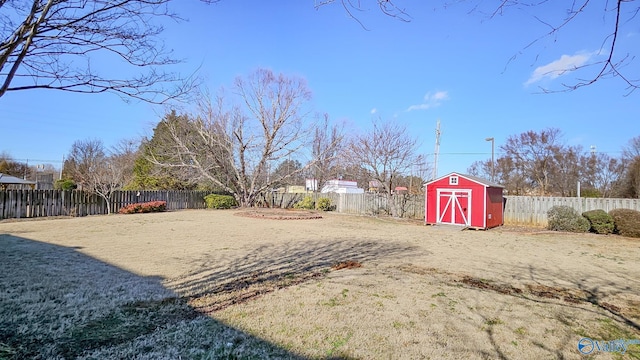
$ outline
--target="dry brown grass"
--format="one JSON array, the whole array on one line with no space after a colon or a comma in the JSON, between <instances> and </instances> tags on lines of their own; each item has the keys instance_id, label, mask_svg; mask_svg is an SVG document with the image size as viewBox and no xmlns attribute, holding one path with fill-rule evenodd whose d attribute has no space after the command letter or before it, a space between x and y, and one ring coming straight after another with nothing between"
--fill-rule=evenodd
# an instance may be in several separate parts
<instances>
[{"instance_id":1,"label":"dry brown grass","mask_svg":"<svg viewBox=\"0 0 640 360\"><path fill-rule=\"evenodd\" d=\"M234 211L183 211L170 213L96 217L0 223L0 290L0 359L43 358L312 358L316 359L431 358L493 358L500 359L545 358L583 359L577 350L577 341L583 336L606 340L640 338L640 241L619 237L588 234L563 234L503 228L482 232L420 226L409 222L329 214L312 221L281 221L233 216ZM631 346L626 354L597 353L597 358L640 358L640 345Z\"/></svg>"}]
</instances>

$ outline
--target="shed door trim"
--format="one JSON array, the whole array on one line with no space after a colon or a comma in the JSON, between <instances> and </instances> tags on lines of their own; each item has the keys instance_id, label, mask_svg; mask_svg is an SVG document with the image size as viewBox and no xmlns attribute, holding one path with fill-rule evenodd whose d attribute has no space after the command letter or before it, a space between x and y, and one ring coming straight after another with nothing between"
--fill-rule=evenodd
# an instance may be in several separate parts
<instances>
[{"instance_id":1,"label":"shed door trim","mask_svg":"<svg viewBox=\"0 0 640 360\"><path fill-rule=\"evenodd\" d=\"M436 193L436 223L456 224L461 225L456 223L456 213L455 209L451 209L451 217L450 222L443 222L444 215L450 207L454 207L459 211L465 226L471 226L472 200L472 189L437 189ZM466 195L467 201L467 208L466 215L458 198ZM446 203L443 209L441 207L441 199L446 197ZM441 194L443 193L451 193L449 194Z\"/></svg>"}]
</instances>

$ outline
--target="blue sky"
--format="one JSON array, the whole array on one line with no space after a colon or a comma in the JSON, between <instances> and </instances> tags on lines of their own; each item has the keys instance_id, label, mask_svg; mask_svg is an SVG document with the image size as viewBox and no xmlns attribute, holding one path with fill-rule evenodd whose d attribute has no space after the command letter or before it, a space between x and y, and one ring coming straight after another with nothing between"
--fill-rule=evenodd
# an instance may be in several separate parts
<instances>
[{"instance_id":1,"label":"blue sky","mask_svg":"<svg viewBox=\"0 0 640 360\"><path fill-rule=\"evenodd\" d=\"M197 70L211 90L230 85L235 77L245 75L259 67L304 77L313 93L312 109L330 115L332 120L346 123L350 132L367 131L373 118L398 122L406 126L420 141L420 152L432 160L434 151L436 120L441 120L439 175L454 171L464 172L473 161L490 158L491 146L484 138L495 137L496 153L508 136L549 127L561 128L566 144L583 146L587 152L591 144L615 157L630 138L640 135L640 91L628 95L623 81L612 78L573 92L541 94L539 87L559 88L561 83L575 81L576 72L552 72L560 66L579 66L586 61L597 61L606 31L600 7L587 13L556 36L544 38L525 49L529 43L548 32L549 28L533 16L538 15L553 23L565 14L564 2L552 2L541 9L511 9L501 16L490 18L481 11L471 12L468 2L443 8L434 2L418 1L401 3L412 18L408 23L382 15L372 3L370 10L356 13L366 29L349 17L339 4L315 8L312 0L263 1L224 0L212 6L189 0L174 0L172 9L188 20L179 24L168 23L163 36L167 44L183 62L173 69L187 75ZM125 103L113 94L87 95L38 90L9 93L0 99L0 150L29 163L51 163L57 166L75 140L100 137L108 147L121 139L148 135L164 113L164 108L139 102ZM620 53L640 48L640 28L627 26L620 38ZM639 70L636 61L624 69L637 77Z\"/></svg>"}]
</instances>

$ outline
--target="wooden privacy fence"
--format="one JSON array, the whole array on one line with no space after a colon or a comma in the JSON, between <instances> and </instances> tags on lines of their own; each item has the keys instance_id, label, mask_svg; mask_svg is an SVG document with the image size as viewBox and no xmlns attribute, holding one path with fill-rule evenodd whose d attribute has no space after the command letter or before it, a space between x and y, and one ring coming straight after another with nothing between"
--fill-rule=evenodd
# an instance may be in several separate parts
<instances>
[{"instance_id":1,"label":"wooden privacy fence","mask_svg":"<svg viewBox=\"0 0 640 360\"><path fill-rule=\"evenodd\" d=\"M640 199L593 198L561 197L543 197L521 196L507 196L506 199L504 218L505 224L513 224L543 226L547 226L547 213L550 208L557 205L563 205L571 207L581 213L587 211L601 209L607 212L614 209L620 208L631 209L640 211Z\"/></svg>"},{"instance_id":2,"label":"wooden privacy fence","mask_svg":"<svg viewBox=\"0 0 640 360\"><path fill-rule=\"evenodd\" d=\"M0 219L54 216L81 216L106 214L106 204L102 197L78 190L67 191L57 190L8 190L0 192ZM308 193L294 194L271 193L262 195L258 201L257 206L268 207L290 208L306 196L311 196L316 202L318 198L325 197L330 198L336 212L361 215L392 215L406 218L425 219L424 195L397 195L390 198L383 194L337 194L333 193L325 194ZM583 198L553 197L507 196L505 201L504 224L520 225L547 226L547 211L554 205L564 205L572 207L580 213L591 210L600 209L607 211L618 208L626 208L640 211L640 199ZM111 204L112 212L117 212L121 207L134 203L162 200L167 201L167 210L190 209L201 209L206 207L204 197L210 192L202 191L120 191L113 194Z\"/></svg>"},{"instance_id":3,"label":"wooden privacy fence","mask_svg":"<svg viewBox=\"0 0 640 360\"><path fill-rule=\"evenodd\" d=\"M102 197L79 190L66 191L62 190L9 190L0 192L0 219L13 218L25 218L55 216L82 216L107 214L106 202ZM210 192L198 191L118 191L113 194L111 200L111 210L115 213L122 207L133 203L153 201L167 201L167 210L188 209L201 209L206 207L204 197Z\"/></svg>"},{"instance_id":4,"label":"wooden privacy fence","mask_svg":"<svg viewBox=\"0 0 640 360\"><path fill-rule=\"evenodd\" d=\"M288 208L293 207L295 203L301 200L306 196L312 197L315 203L320 198L325 197L330 199L335 211L343 213L362 215L382 215L393 214L400 217L422 219L424 218L424 195L396 195L391 197L391 203L385 194L370 193L358 194L314 193L300 193L296 194L282 193L273 193L271 194L265 194L258 203L258 206Z\"/></svg>"}]
</instances>

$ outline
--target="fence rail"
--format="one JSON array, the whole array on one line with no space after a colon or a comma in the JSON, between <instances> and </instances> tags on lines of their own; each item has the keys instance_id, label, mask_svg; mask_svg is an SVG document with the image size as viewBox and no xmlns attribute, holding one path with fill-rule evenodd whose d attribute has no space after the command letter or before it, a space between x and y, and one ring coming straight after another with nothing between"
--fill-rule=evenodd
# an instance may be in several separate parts
<instances>
[{"instance_id":1,"label":"fence rail","mask_svg":"<svg viewBox=\"0 0 640 360\"><path fill-rule=\"evenodd\" d=\"M107 214L107 208L104 199L96 195L77 190L68 191L56 190L0 190L0 219L57 216L81 216ZM316 202L319 197L329 197L336 212L361 215L383 215L390 214L401 217L423 219L425 214L424 195L398 195L389 199L383 194L287 194L275 193L262 195L257 206L289 208L305 196L311 196ZM581 213L588 210L601 209L607 211L618 208L626 208L640 211L640 199L584 198L511 196L506 196L504 215L504 224L544 226L547 224L547 211L554 205L567 205ZM190 209L201 209L206 207L203 197L209 192L199 191L120 191L113 194L111 202L112 212L116 212L122 207L132 203L154 201L167 201L167 210Z\"/></svg>"}]
</instances>

